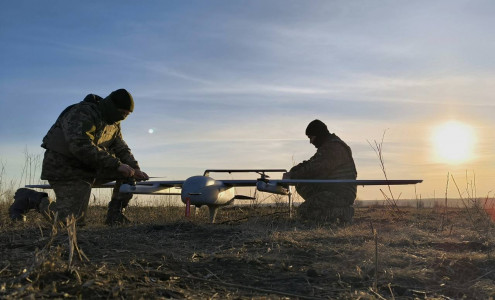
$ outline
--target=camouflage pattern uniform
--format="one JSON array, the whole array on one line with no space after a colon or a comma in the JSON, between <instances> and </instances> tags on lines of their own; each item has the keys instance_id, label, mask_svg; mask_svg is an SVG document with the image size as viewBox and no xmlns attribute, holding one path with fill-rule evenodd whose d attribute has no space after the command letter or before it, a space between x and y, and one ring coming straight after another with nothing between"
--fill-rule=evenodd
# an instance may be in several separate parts
<instances>
[{"instance_id":1,"label":"camouflage pattern uniform","mask_svg":"<svg viewBox=\"0 0 495 300\"><path fill-rule=\"evenodd\" d=\"M47 198L40 203L40 211L46 214L53 214L58 211L58 219L62 220L73 214L79 220L78 224L84 224L84 218L86 214L92 186L117 179L122 177L117 170L121 164L126 164L135 169L139 169L139 165L122 137L120 122L109 124L105 121L109 108L106 100L96 95L89 94L79 103L70 106L63 111L44 138L42 147L46 149L42 166L41 179L47 180L53 188L56 195L57 202L50 202ZM108 214L121 214L131 198L132 194L118 192L120 181L113 192Z\"/></svg>"},{"instance_id":2,"label":"camouflage pattern uniform","mask_svg":"<svg viewBox=\"0 0 495 300\"><path fill-rule=\"evenodd\" d=\"M351 222L354 213L353 204L356 197L356 193L357 189L356 185L342 184L297 184L296 191L306 200L298 207L298 213L301 218L310 220L323 221L332 221ZM308 160L301 163L293 167L290 172L292 179L356 179L357 174L350 147L338 137L334 134L328 134L324 138L315 155Z\"/></svg>"}]
</instances>

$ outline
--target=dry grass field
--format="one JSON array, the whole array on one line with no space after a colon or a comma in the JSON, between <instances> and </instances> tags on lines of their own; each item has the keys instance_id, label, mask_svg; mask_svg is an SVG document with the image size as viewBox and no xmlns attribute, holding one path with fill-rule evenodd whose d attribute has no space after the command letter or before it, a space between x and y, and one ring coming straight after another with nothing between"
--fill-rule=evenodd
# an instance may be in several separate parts
<instances>
[{"instance_id":1,"label":"dry grass field","mask_svg":"<svg viewBox=\"0 0 495 300\"><path fill-rule=\"evenodd\" d=\"M91 206L87 221L89 225L83 228L76 228L72 225L56 231L35 212L28 213L28 223L11 223L7 216L8 203L2 203L0 209L0 299L66 298L147 299L463 299L487 299L495 297L495 274L494 227L488 215L482 211L471 209L423 209L409 208L393 209L385 207L357 208L353 225L311 224L289 218L284 207L230 207L220 210L218 224L209 224L206 211L201 210L194 218L184 219L182 207L131 207L127 214L135 221L132 225L109 227L103 225L105 207Z\"/></svg>"}]
</instances>

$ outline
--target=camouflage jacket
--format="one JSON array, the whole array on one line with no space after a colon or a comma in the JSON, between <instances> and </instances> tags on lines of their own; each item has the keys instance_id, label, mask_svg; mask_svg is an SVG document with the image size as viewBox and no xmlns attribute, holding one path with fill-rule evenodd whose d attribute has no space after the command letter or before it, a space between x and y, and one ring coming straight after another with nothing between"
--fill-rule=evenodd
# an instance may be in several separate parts
<instances>
[{"instance_id":1,"label":"camouflage jacket","mask_svg":"<svg viewBox=\"0 0 495 300\"><path fill-rule=\"evenodd\" d=\"M326 138L315 154L309 160L301 162L290 170L291 179L356 179L357 173L350 147L337 136L334 134L330 134ZM307 185L316 191L326 190L335 192L350 191L355 193L356 185L341 185L329 184L327 185ZM303 186L304 185L299 185L299 189Z\"/></svg>"},{"instance_id":2,"label":"camouflage jacket","mask_svg":"<svg viewBox=\"0 0 495 300\"><path fill-rule=\"evenodd\" d=\"M102 178L112 179L119 176L117 169L123 162L134 168L140 167L122 137L120 123L106 124L102 117L102 106L98 104L102 98L96 95L89 94L79 103L67 107L60 115L43 140L42 147L46 149L42 167L41 179L48 180L62 180Z\"/></svg>"}]
</instances>

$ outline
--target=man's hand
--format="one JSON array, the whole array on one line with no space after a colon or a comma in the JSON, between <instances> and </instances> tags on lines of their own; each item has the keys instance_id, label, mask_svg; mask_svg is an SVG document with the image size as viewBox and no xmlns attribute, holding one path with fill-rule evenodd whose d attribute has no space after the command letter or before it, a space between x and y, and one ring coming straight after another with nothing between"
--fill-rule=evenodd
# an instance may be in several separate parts
<instances>
[{"instance_id":1,"label":"man's hand","mask_svg":"<svg viewBox=\"0 0 495 300\"><path fill-rule=\"evenodd\" d=\"M135 174L135 170L133 168L126 164L121 164L118 168L118 172L120 172L123 176L127 178L129 177L133 177Z\"/></svg>"},{"instance_id":2,"label":"man's hand","mask_svg":"<svg viewBox=\"0 0 495 300\"><path fill-rule=\"evenodd\" d=\"M285 172L287 173L283 173L282 179L291 179L290 172Z\"/></svg>"},{"instance_id":3,"label":"man's hand","mask_svg":"<svg viewBox=\"0 0 495 300\"><path fill-rule=\"evenodd\" d=\"M141 181L149 180L149 176L144 172L138 169L135 169L134 178Z\"/></svg>"}]
</instances>

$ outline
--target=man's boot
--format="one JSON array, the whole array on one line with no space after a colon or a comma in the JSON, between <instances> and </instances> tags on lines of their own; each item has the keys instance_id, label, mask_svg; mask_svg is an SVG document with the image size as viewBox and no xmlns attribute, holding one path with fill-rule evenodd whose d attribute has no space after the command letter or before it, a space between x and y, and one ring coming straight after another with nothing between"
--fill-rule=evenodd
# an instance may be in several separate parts
<instances>
[{"instance_id":1,"label":"man's boot","mask_svg":"<svg viewBox=\"0 0 495 300\"><path fill-rule=\"evenodd\" d=\"M116 195L113 195L108 207L107 216L105 222L105 224L110 226L128 224L131 222L123 213L133 195L125 193L120 193Z\"/></svg>"},{"instance_id":2,"label":"man's boot","mask_svg":"<svg viewBox=\"0 0 495 300\"><path fill-rule=\"evenodd\" d=\"M14 196L14 200L13 204L9 208L9 215L12 221L25 221L26 216L25 215L30 209L36 209L39 213L39 207L41 202L43 198L48 198L48 194L43 192L39 192L26 188L21 188L16 191Z\"/></svg>"}]
</instances>

